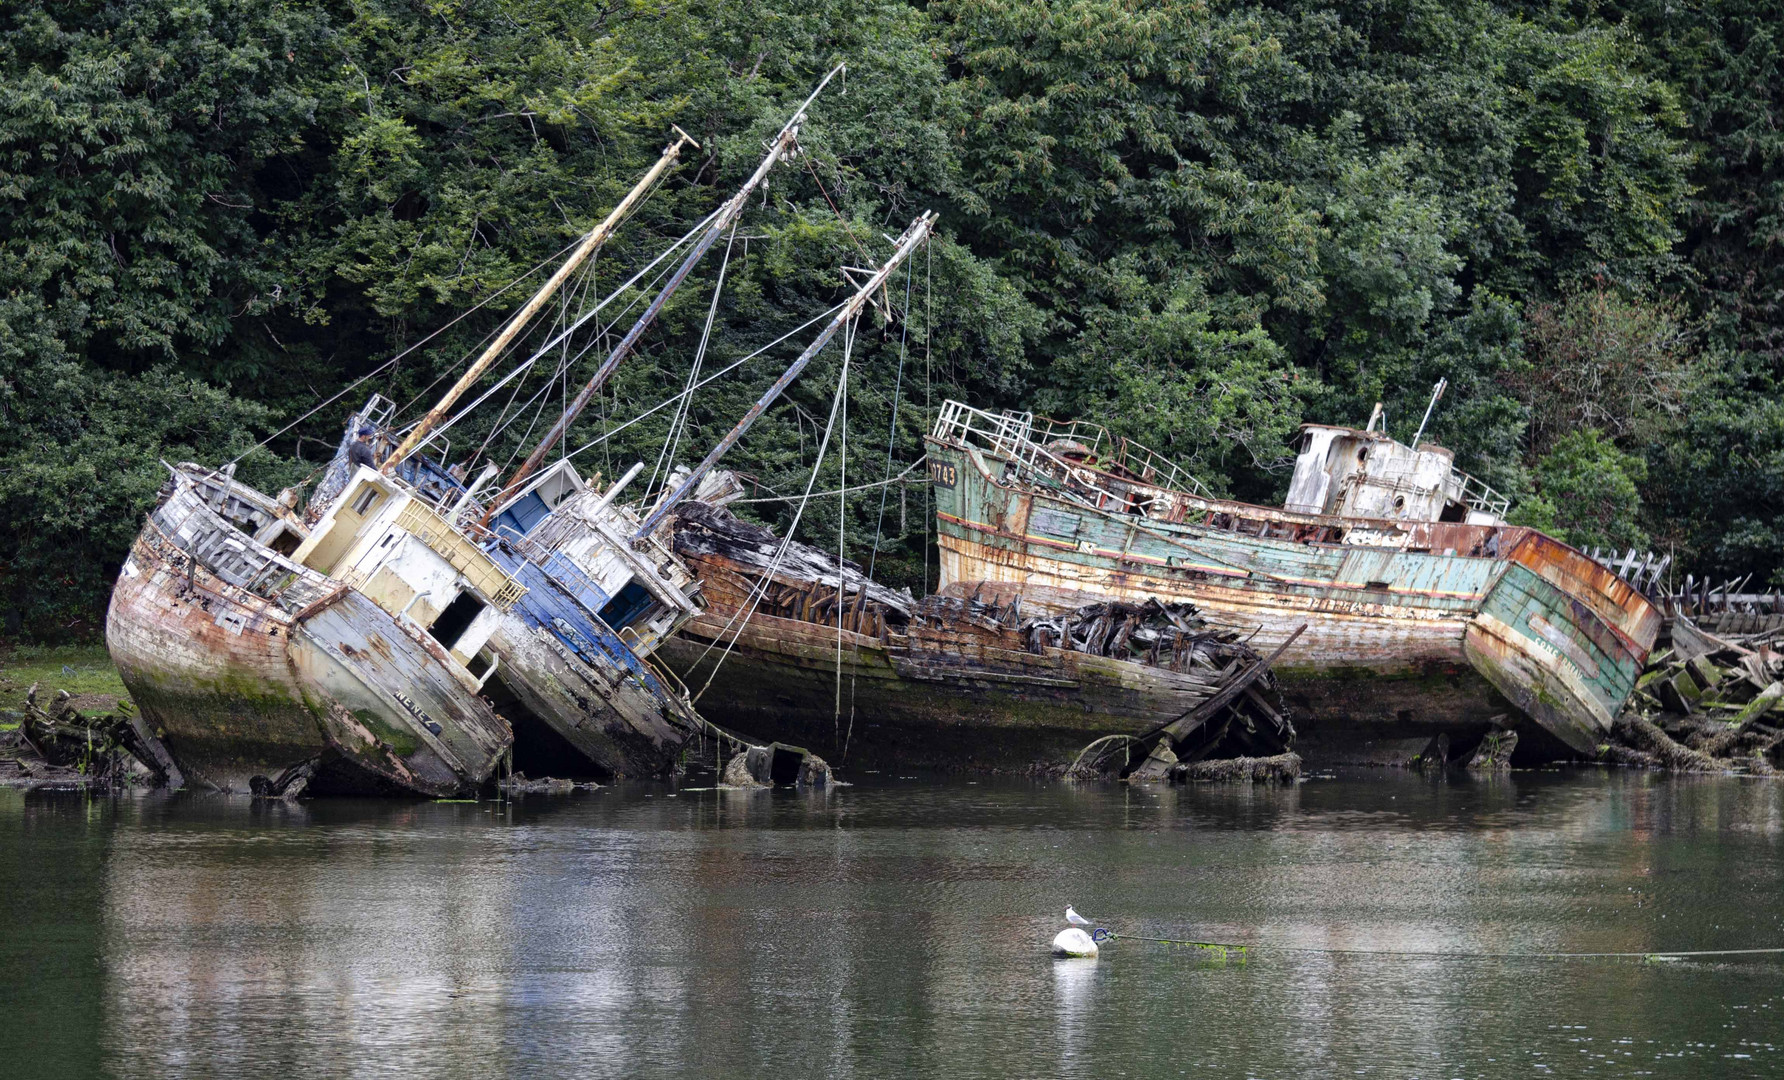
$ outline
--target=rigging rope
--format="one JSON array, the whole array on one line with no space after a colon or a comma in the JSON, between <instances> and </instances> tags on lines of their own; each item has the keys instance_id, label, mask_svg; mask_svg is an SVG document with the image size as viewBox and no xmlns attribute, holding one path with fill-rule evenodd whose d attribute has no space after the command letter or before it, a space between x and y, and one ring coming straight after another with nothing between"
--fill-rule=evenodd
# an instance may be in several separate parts
<instances>
[{"instance_id":1,"label":"rigging rope","mask_svg":"<svg viewBox=\"0 0 1784 1080\"><path fill-rule=\"evenodd\" d=\"M253 445L226 464L236 464L253 451L261 448L342 397L363 383L391 367L464 319L562 256L580 242L579 237L552 255L542 260L524 273L410 346L393 356L383 364L355 380L282 428ZM487 341L497 330L491 329L482 340Z\"/></svg>"},{"instance_id":2,"label":"rigging rope","mask_svg":"<svg viewBox=\"0 0 1784 1080\"><path fill-rule=\"evenodd\" d=\"M504 325L505 321L492 328L484 337L477 348L468 353L456 363L436 377L430 384L398 409L393 415L401 415L423 398L429 396L438 385L481 351L481 346ZM614 223L614 231L637 216L650 202L662 185L661 177L645 193L640 201ZM539 266L561 257L565 253L583 242L588 234L576 238ZM591 280L587 266L581 270L584 282ZM599 248L589 256L591 262L599 257ZM570 224L568 216L564 214L560 205L559 210L565 221L566 226ZM540 267L536 267L525 275L530 276Z\"/></svg>"},{"instance_id":3,"label":"rigging rope","mask_svg":"<svg viewBox=\"0 0 1784 1080\"><path fill-rule=\"evenodd\" d=\"M897 373L892 401L885 472L889 478L891 471L897 426L898 410L901 396L902 374L905 363L914 266L907 262L907 287L904 309L905 316L901 323L901 332ZM868 568L867 575L871 580L877 563L877 556L882 536L887 491L883 491L876 521L876 532Z\"/></svg>"},{"instance_id":4,"label":"rigging rope","mask_svg":"<svg viewBox=\"0 0 1784 1080\"><path fill-rule=\"evenodd\" d=\"M837 593L837 634L835 711L833 715L833 747L838 743L840 723L845 607L843 584L841 575L845 560L847 497L847 400L851 358L858 320L852 320L844 327L841 371L838 395L840 404L841 422L839 462L841 470L838 493L839 503L838 558L839 583ZM814 477L818 468L814 464Z\"/></svg>"},{"instance_id":5,"label":"rigging rope","mask_svg":"<svg viewBox=\"0 0 1784 1080\"><path fill-rule=\"evenodd\" d=\"M455 426L511 381L525 376L539 360L602 310L630 290L647 274L662 263L704 226L704 222L694 230L687 233L592 308L580 315L576 322L544 344L471 402L437 427L429 439L416 446L413 452L418 453L434 440ZM473 457L473 463L488 446L512 422L504 419L519 390L517 385L502 413L503 418L485 439ZM568 361L571 365L582 358L599 338L599 326L597 335ZM621 318L638 304L641 294L636 294L615 318ZM667 271L666 267L650 282L653 286ZM525 405L530 405L539 397L536 393ZM554 370L553 379L560 373Z\"/></svg>"},{"instance_id":6,"label":"rigging rope","mask_svg":"<svg viewBox=\"0 0 1784 1080\"><path fill-rule=\"evenodd\" d=\"M810 498L834 428L841 397L840 393L833 398L832 409L804 495L795 510L793 518L770 565L757 586L752 588L747 606L740 608L720 631L720 639L730 632L730 638L701 688L691 699L695 704L710 687L718 672L734 647L744 627L753 616L772 584L774 575L783 561ZM719 643L715 638L700 655L689 670L697 668ZM839 581L842 568L838 567Z\"/></svg>"},{"instance_id":7,"label":"rigging rope","mask_svg":"<svg viewBox=\"0 0 1784 1080\"><path fill-rule=\"evenodd\" d=\"M643 413L582 445L566 456L572 457L605 442L627 428L645 419L664 408L676 403L687 393L695 392L752 359L756 358L800 332L831 317L843 305L837 305L702 380L689 391L671 396Z\"/></svg>"},{"instance_id":8,"label":"rigging rope","mask_svg":"<svg viewBox=\"0 0 1784 1080\"><path fill-rule=\"evenodd\" d=\"M702 368L710 340L723 287L737 235L738 223L734 222L732 226L713 292L701 338L686 381L683 398L671 420L664 446L653 469L649 482L644 487L644 501L648 503L650 494L655 488L659 472L666 465L672 472L674 465L674 456L679 447L680 437L691 410L692 389Z\"/></svg>"},{"instance_id":9,"label":"rigging rope","mask_svg":"<svg viewBox=\"0 0 1784 1080\"><path fill-rule=\"evenodd\" d=\"M897 476L848 488L847 493L851 494L875 489L899 483L922 465L927 459L926 454ZM805 496L775 496L732 500L733 505L793 502ZM812 498L821 498L842 493L842 489L833 489L828 491L813 493ZM926 479L916 482L920 484L926 484L930 482Z\"/></svg>"},{"instance_id":10,"label":"rigging rope","mask_svg":"<svg viewBox=\"0 0 1784 1080\"><path fill-rule=\"evenodd\" d=\"M933 245L928 243L925 247L926 261L925 317L924 337L925 353L925 405L924 428L925 435L933 430L931 329L932 319ZM924 501L924 570L923 591L926 595L930 590L929 565L930 543L930 530L934 521L934 511L931 505L932 488L926 487Z\"/></svg>"}]
</instances>

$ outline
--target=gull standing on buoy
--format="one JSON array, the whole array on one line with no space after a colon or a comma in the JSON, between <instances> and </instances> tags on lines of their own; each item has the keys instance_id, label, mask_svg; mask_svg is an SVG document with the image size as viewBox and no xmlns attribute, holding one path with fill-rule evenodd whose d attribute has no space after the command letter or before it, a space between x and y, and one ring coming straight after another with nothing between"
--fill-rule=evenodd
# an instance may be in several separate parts
<instances>
[{"instance_id":1,"label":"gull standing on buoy","mask_svg":"<svg viewBox=\"0 0 1784 1080\"><path fill-rule=\"evenodd\" d=\"M1091 921L1084 918L1077 913L1071 905L1068 905L1065 913L1068 923L1077 927L1090 927L1094 925Z\"/></svg>"}]
</instances>

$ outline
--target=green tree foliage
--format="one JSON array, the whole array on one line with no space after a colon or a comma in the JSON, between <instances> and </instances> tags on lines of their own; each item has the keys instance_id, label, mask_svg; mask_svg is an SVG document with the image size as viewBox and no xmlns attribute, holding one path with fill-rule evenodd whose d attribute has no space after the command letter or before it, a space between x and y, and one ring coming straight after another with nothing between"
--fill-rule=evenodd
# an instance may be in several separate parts
<instances>
[{"instance_id":1,"label":"green tree foliage","mask_svg":"<svg viewBox=\"0 0 1784 1080\"><path fill-rule=\"evenodd\" d=\"M1183 461L1213 488L1256 500L1280 495L1290 435L1302 420L1359 422L1381 400L1392 432L1409 437L1436 378L1452 385L1431 432L1467 468L1540 509L1603 464L1643 496L1641 517L1557 521L1572 536L1653 534L1703 569L1769 568L1784 540L1784 416L1778 409L1779 182L1777 4L1576 6L1397 0L798 0L440 0L18 1L0 16L0 415L0 607L38 636L89 632L166 459L228 460L273 435L242 474L269 489L303 479L327 455L349 410L375 390L416 416L566 247L608 211L680 125L700 143L514 351L518 359L693 227L753 170L766 140L836 61L850 69L814 106L796 156L694 273L564 444L591 474L690 459L729 427L850 288L840 267L869 265L919 209L941 210L942 234L886 292L847 350L847 454L839 431L815 489L880 480L918 457L929 404L957 395L981 405L1096 418ZM506 462L529 447L642 303L628 296L453 428L449 455ZM844 368L839 341L755 428L730 459L767 497L804 491ZM922 491L894 488L810 505L801 532L875 559L880 577L918 585L926 558ZM677 408L640 416L688 383L762 350ZM1563 431L1582 425L1603 433L1563 455ZM790 504L755 503L752 512L785 528ZM1700 350L1688 369L1677 346L1689 327ZM1587 399L1578 372L1618 392Z\"/></svg>"},{"instance_id":2,"label":"green tree foliage","mask_svg":"<svg viewBox=\"0 0 1784 1080\"><path fill-rule=\"evenodd\" d=\"M1536 466L1537 492L1520 506L1516 520L1546 529L1556 537L1581 548L1645 549L1650 540L1639 524L1638 484L1646 478L1646 466L1641 458L1622 452L1597 429L1585 428L1562 435Z\"/></svg>"},{"instance_id":3,"label":"green tree foliage","mask_svg":"<svg viewBox=\"0 0 1784 1080\"><path fill-rule=\"evenodd\" d=\"M1560 300L1534 304L1527 313L1525 363L1507 372L1506 379L1529 409L1529 443L1532 454L1543 455L1564 435L1589 427L1600 430L1622 444L1637 446L1657 445L1670 439L1678 428L1690 380L1687 359L1690 337L1675 304L1631 301L1602 288L1570 293Z\"/></svg>"}]
</instances>

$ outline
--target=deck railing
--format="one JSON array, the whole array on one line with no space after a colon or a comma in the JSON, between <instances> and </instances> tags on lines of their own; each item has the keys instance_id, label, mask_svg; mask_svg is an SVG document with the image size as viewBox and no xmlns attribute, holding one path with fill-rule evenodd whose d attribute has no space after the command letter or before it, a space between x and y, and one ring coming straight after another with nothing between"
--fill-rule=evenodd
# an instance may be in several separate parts
<instances>
[{"instance_id":1,"label":"deck railing","mask_svg":"<svg viewBox=\"0 0 1784 1080\"><path fill-rule=\"evenodd\" d=\"M1451 477L1457 488L1456 498L1471 510L1490 514L1497 518L1503 519L1509 510L1510 500L1473 476L1452 468Z\"/></svg>"},{"instance_id":2,"label":"deck railing","mask_svg":"<svg viewBox=\"0 0 1784 1080\"><path fill-rule=\"evenodd\" d=\"M950 399L944 404L932 433L938 441L975 445L1024 468L1057 477L1069 474L1077 481L1102 490L1100 485L1085 478L1081 470L1088 468L1163 490L1205 498L1213 497L1204 485L1185 469L1133 441L1113 436L1102 426L1085 421L1055 421L1024 412L989 413ZM1067 453L1084 457L1083 462L1068 461Z\"/></svg>"},{"instance_id":3,"label":"deck railing","mask_svg":"<svg viewBox=\"0 0 1784 1080\"><path fill-rule=\"evenodd\" d=\"M527 592L469 539L454 529L436 513L419 500L411 498L398 512L395 527L407 532L444 559L469 581L492 605L505 613Z\"/></svg>"}]
</instances>

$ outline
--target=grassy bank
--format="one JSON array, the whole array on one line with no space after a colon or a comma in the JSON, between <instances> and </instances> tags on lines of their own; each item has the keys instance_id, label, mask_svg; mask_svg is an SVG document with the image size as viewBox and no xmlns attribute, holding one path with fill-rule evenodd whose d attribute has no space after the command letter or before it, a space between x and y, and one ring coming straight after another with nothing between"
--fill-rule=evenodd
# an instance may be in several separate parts
<instances>
[{"instance_id":1,"label":"grassy bank","mask_svg":"<svg viewBox=\"0 0 1784 1080\"><path fill-rule=\"evenodd\" d=\"M39 685L38 704L47 706L58 690L65 690L75 697L75 707L84 713L104 713L114 711L117 702L128 695L106 650L101 644L51 647L20 646L0 653L0 712L21 711L26 693L33 682Z\"/></svg>"}]
</instances>

